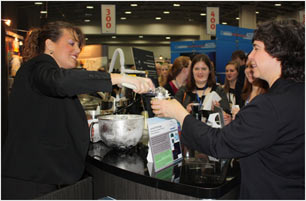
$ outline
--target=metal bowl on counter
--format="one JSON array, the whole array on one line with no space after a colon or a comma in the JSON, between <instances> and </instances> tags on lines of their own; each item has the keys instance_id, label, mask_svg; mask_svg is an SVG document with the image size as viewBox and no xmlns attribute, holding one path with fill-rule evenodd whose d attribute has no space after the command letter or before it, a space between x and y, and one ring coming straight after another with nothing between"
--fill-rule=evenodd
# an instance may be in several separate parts
<instances>
[{"instance_id":1,"label":"metal bowl on counter","mask_svg":"<svg viewBox=\"0 0 306 201\"><path fill-rule=\"evenodd\" d=\"M144 117L141 115L123 114L121 115L107 115L98 117L99 125L99 131L101 139L107 146L119 149L128 149L134 146L138 143L142 136L144 124Z\"/></svg>"}]
</instances>

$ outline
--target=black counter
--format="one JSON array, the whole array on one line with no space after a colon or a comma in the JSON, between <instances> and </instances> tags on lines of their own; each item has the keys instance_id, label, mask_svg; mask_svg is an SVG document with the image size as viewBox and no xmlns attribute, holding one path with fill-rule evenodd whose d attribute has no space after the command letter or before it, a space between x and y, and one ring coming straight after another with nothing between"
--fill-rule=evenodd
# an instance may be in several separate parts
<instances>
[{"instance_id":1,"label":"black counter","mask_svg":"<svg viewBox=\"0 0 306 201\"><path fill-rule=\"evenodd\" d=\"M217 162L209 160L205 154L195 152L194 157L185 158L181 161L163 170L156 172L148 165L146 160L148 149L145 143L141 143L129 150L123 151L108 148L101 142L91 144L89 154L87 161L87 172L93 176L94 184L94 199L98 199L105 196L110 196L116 199L209 199L237 199L239 194L240 172L238 163L234 163L230 160L221 160ZM133 184L138 189L132 189ZM158 188L162 192L157 192Z\"/></svg>"}]
</instances>

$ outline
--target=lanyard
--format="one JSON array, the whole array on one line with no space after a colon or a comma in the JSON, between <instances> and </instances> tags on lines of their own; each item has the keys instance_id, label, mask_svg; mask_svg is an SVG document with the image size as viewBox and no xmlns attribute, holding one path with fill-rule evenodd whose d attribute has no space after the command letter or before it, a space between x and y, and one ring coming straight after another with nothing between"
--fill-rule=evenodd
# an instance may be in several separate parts
<instances>
[{"instance_id":1,"label":"lanyard","mask_svg":"<svg viewBox=\"0 0 306 201\"><path fill-rule=\"evenodd\" d=\"M202 105L202 101L199 97L197 93L196 92L196 97L199 104L200 104L200 109Z\"/></svg>"},{"instance_id":2,"label":"lanyard","mask_svg":"<svg viewBox=\"0 0 306 201\"><path fill-rule=\"evenodd\" d=\"M196 97L198 102L199 102L200 105L200 109L202 105L202 101L198 95L197 91L196 93ZM205 93L206 88L207 90L208 85L206 84L203 89L203 94L202 97Z\"/></svg>"}]
</instances>

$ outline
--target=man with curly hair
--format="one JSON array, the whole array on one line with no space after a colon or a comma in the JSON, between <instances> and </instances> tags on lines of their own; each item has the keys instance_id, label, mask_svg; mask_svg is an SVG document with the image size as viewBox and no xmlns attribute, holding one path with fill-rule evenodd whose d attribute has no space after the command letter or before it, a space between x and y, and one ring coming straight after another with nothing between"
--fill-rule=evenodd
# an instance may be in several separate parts
<instances>
[{"instance_id":1,"label":"man with curly hair","mask_svg":"<svg viewBox=\"0 0 306 201\"><path fill-rule=\"evenodd\" d=\"M285 21L272 21L260 24L255 31L253 41L253 49L248 58L251 63L254 73L254 77L267 81L270 87L267 93L256 96L249 104L242 108L233 121L222 129L211 128L204 123L195 119L175 100L156 100L152 101L153 112L158 116L176 118L182 125L182 143L189 147L218 158L240 158L241 178L240 199L305 199L305 83L304 79L305 71L305 26L294 20Z\"/></svg>"}]
</instances>

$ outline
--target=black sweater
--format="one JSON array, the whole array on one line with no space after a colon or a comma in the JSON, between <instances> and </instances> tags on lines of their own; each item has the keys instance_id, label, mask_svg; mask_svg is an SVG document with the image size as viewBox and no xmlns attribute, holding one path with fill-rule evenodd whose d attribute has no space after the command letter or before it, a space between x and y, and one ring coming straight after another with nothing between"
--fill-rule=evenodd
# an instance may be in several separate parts
<instances>
[{"instance_id":1,"label":"black sweater","mask_svg":"<svg viewBox=\"0 0 306 201\"><path fill-rule=\"evenodd\" d=\"M298 84L292 81L278 79L269 90L267 94L260 95L256 97L237 114L236 119L222 129L216 129L210 127L188 115L184 120L182 134L182 142L191 148L196 149L218 158L240 158L241 176L241 186L240 199L305 199L305 89L305 83Z\"/></svg>"},{"instance_id":2,"label":"black sweater","mask_svg":"<svg viewBox=\"0 0 306 201\"><path fill-rule=\"evenodd\" d=\"M90 93L100 91L111 91L112 87L111 79L109 74L104 72L86 71L74 69L66 69L60 68L52 57L46 54L42 54L23 64L17 73L9 99L8 112L8 135L4 149L3 176L45 184L70 184L75 182L80 179L84 171L86 157L89 144L89 130L85 113L76 95L84 93Z\"/></svg>"}]
</instances>

